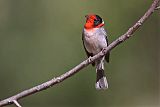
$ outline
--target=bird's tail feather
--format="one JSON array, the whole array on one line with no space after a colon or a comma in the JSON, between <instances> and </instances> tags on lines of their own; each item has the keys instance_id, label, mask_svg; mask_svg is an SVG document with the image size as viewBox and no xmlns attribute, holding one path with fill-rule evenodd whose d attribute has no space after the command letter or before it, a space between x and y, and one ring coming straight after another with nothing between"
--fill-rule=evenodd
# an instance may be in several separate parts
<instances>
[{"instance_id":1,"label":"bird's tail feather","mask_svg":"<svg viewBox=\"0 0 160 107\"><path fill-rule=\"evenodd\" d=\"M108 84L107 79L104 72L104 60L103 59L99 61L97 61L96 65L96 69L97 77L95 86L97 90L103 89L107 89L108 88Z\"/></svg>"}]
</instances>

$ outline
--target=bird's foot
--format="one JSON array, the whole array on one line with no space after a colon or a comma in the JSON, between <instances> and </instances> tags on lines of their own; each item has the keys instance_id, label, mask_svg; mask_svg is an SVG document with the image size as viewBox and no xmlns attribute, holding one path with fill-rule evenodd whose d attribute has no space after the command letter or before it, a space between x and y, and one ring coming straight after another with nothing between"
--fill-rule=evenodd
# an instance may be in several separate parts
<instances>
[{"instance_id":1,"label":"bird's foot","mask_svg":"<svg viewBox=\"0 0 160 107\"><path fill-rule=\"evenodd\" d=\"M93 57L89 56L88 61L90 64L92 61L91 57L92 58Z\"/></svg>"},{"instance_id":2,"label":"bird's foot","mask_svg":"<svg viewBox=\"0 0 160 107\"><path fill-rule=\"evenodd\" d=\"M102 51L102 53L105 53L106 49L107 48L103 48Z\"/></svg>"}]
</instances>

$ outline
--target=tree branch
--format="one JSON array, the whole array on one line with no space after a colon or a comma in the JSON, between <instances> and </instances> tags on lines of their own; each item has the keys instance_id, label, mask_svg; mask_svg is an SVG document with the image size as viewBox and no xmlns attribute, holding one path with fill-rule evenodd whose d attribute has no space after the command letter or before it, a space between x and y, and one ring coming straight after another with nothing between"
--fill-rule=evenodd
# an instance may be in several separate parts
<instances>
[{"instance_id":1,"label":"tree branch","mask_svg":"<svg viewBox=\"0 0 160 107\"><path fill-rule=\"evenodd\" d=\"M34 87L21 92L15 95L4 100L0 101L0 107L3 106L7 105L14 104L18 107L21 107L19 103L16 101L24 97L34 94L38 92L46 89L52 87L52 86L61 82L70 77L84 68L96 60L102 57L107 53L124 41L134 35L131 35L143 24L146 19L148 19L151 14L153 13L157 6L160 1L160 0L154 0L152 4L148 10L134 25L130 28L129 29L127 32L114 41L107 47L106 47L100 52L96 55L92 57L85 60L78 65L74 67L74 68L67 72L63 74L58 77L52 79L46 82Z\"/></svg>"}]
</instances>

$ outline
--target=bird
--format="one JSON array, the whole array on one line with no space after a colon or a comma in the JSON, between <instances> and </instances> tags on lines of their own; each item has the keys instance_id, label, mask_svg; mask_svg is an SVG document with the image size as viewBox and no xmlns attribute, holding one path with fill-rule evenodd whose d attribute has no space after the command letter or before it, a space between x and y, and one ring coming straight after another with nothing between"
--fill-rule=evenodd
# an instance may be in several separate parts
<instances>
[{"instance_id":1,"label":"bird","mask_svg":"<svg viewBox=\"0 0 160 107\"><path fill-rule=\"evenodd\" d=\"M105 29L104 28L104 22L102 18L98 15L94 14L89 14L85 16L86 18L86 22L85 22L82 34L82 38L84 49L88 57L88 58L92 57L97 54L101 51L106 47L109 45L108 40L107 33ZM103 90L108 89L108 84L106 76L104 70L104 61L106 60L107 63L109 63L109 59L110 53L107 53L106 55L92 63L93 64L91 65L96 67L96 79L95 88L98 90Z\"/></svg>"}]
</instances>

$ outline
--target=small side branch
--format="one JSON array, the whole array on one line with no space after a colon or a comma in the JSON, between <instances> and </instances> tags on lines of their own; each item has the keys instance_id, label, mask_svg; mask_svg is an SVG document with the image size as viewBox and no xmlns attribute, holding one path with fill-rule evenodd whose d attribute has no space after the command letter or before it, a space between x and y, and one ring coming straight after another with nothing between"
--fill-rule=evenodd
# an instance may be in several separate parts
<instances>
[{"instance_id":1,"label":"small side branch","mask_svg":"<svg viewBox=\"0 0 160 107\"><path fill-rule=\"evenodd\" d=\"M78 65L73 68L67 72L63 74L56 78L54 78L46 82L34 87L21 92L15 95L4 100L0 101L0 107L7 105L13 104L14 103L17 107L21 107L21 105L16 101L23 98L41 91L49 88L56 84L60 83L66 79L72 76L76 73L78 72L96 60L97 60L102 57L114 48L125 41L126 40L132 36L133 36L132 34L148 19L155 10L156 9L158 4L160 1L160 0L154 0L152 4L146 13L130 28L129 29L127 32L114 41L107 47L105 47L103 51L100 52L96 55L87 59L88 60L85 60Z\"/></svg>"},{"instance_id":2,"label":"small side branch","mask_svg":"<svg viewBox=\"0 0 160 107\"><path fill-rule=\"evenodd\" d=\"M160 6L158 6L154 9L156 10L160 9Z\"/></svg>"},{"instance_id":3,"label":"small side branch","mask_svg":"<svg viewBox=\"0 0 160 107\"><path fill-rule=\"evenodd\" d=\"M22 107L18 102L17 100L13 100L13 103L18 107Z\"/></svg>"}]
</instances>

